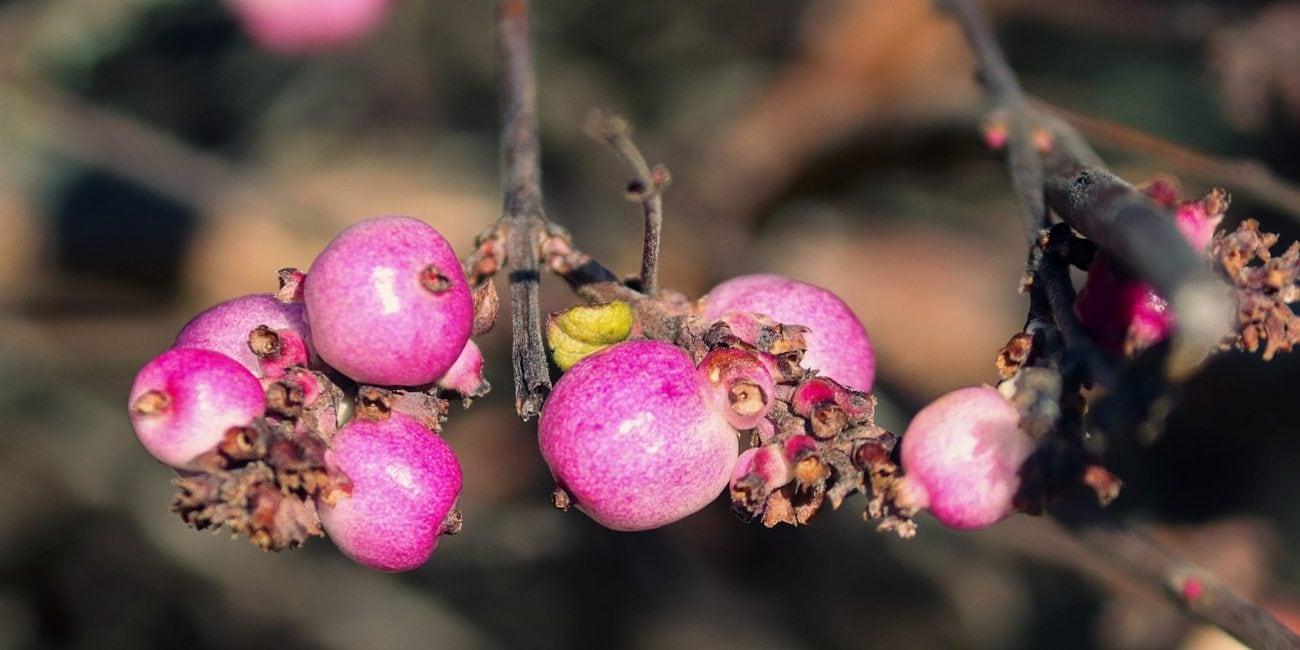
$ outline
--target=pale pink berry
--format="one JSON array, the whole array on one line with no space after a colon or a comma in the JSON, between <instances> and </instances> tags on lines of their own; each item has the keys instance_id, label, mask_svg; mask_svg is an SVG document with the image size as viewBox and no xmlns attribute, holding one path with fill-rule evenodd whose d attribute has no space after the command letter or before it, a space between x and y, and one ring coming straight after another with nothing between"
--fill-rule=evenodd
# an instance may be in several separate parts
<instances>
[{"instance_id":1,"label":"pale pink berry","mask_svg":"<svg viewBox=\"0 0 1300 650\"><path fill-rule=\"evenodd\" d=\"M436 383L439 388L456 392L466 398L479 397L487 393L490 387L483 374L484 359L480 349L471 339L466 344L455 362Z\"/></svg>"},{"instance_id":2,"label":"pale pink berry","mask_svg":"<svg viewBox=\"0 0 1300 650\"><path fill-rule=\"evenodd\" d=\"M453 249L438 231L422 221L402 216L383 216L362 221L341 232L315 259L305 279L304 293L313 344L321 359L357 382L382 385L411 386L429 384L449 370L467 343L473 323L473 305L467 281Z\"/></svg>"},{"instance_id":3,"label":"pale pink berry","mask_svg":"<svg viewBox=\"0 0 1300 650\"><path fill-rule=\"evenodd\" d=\"M737 434L720 414L705 403L691 358L680 348L661 341L639 340L622 342L577 362L556 384L541 413L538 438L542 454L556 480L581 510L609 529L629 531L653 529L676 521L698 511L718 496L726 486L738 454Z\"/></svg>"},{"instance_id":4,"label":"pale pink berry","mask_svg":"<svg viewBox=\"0 0 1300 650\"><path fill-rule=\"evenodd\" d=\"M1019 428L1019 415L1016 409L993 388L982 386L964 388L948 393L923 408L913 419L903 437L901 459L905 477L895 484L896 499L902 506L913 509L926 508L944 526L959 530L971 530L989 526L1015 513L1014 499L1021 483L1020 469L1035 447L1033 440Z\"/></svg>"},{"instance_id":5,"label":"pale pink berry","mask_svg":"<svg viewBox=\"0 0 1300 650\"><path fill-rule=\"evenodd\" d=\"M336 433L326 454L326 463L331 473L342 473L351 485L350 494L317 500L321 523L332 541L347 555L359 563L381 571L396 572L417 568L429 558L459 496L462 485L461 468L452 450L442 438L412 418L393 411L380 420L354 419Z\"/></svg>"},{"instance_id":6,"label":"pale pink berry","mask_svg":"<svg viewBox=\"0 0 1300 650\"><path fill-rule=\"evenodd\" d=\"M256 375L262 376L261 362L250 346L250 337L255 329L263 325L273 331L291 330L306 342L309 337L302 303L284 303L268 292L243 296L218 304L198 314L183 327L172 344L173 348L199 348L219 352L239 362Z\"/></svg>"},{"instance_id":7,"label":"pale pink berry","mask_svg":"<svg viewBox=\"0 0 1300 650\"><path fill-rule=\"evenodd\" d=\"M128 411L135 433L146 450L161 462L176 468L186 467L198 456L216 447L232 427L244 427L265 411L266 399L261 383L244 367L230 357L208 350L189 348L172 348L150 361L136 375L128 400Z\"/></svg>"},{"instance_id":8,"label":"pale pink berry","mask_svg":"<svg viewBox=\"0 0 1300 650\"><path fill-rule=\"evenodd\" d=\"M708 403L725 417L732 426L738 429L747 430L756 427L772 409L775 403L775 383L766 363L755 353L733 348L722 348L711 352L704 357L697 368L701 385Z\"/></svg>"},{"instance_id":9,"label":"pale pink berry","mask_svg":"<svg viewBox=\"0 0 1300 650\"><path fill-rule=\"evenodd\" d=\"M263 49L282 54L308 54L324 52L346 45L371 33L391 10L391 0L225 0L250 35Z\"/></svg>"},{"instance_id":10,"label":"pale pink berry","mask_svg":"<svg viewBox=\"0 0 1300 650\"><path fill-rule=\"evenodd\" d=\"M805 334L807 349L803 358L803 365L856 390L870 391L874 383L875 361L872 344L864 327L849 307L836 295L822 288L778 275L761 274L741 276L726 281L713 288L702 300L702 314L708 319L718 319L732 312L756 313L765 315L783 324L804 326L811 330Z\"/></svg>"}]
</instances>

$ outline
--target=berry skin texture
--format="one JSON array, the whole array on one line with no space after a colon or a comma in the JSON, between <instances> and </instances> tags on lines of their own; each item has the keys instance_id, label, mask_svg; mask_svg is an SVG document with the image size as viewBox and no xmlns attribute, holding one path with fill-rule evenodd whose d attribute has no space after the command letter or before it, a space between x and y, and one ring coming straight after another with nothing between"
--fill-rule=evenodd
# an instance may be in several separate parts
<instances>
[{"instance_id":1,"label":"berry skin texture","mask_svg":"<svg viewBox=\"0 0 1300 650\"><path fill-rule=\"evenodd\" d=\"M254 41L267 50L284 55L317 54L341 47L371 33L391 10L391 0L226 0L228 4Z\"/></svg>"},{"instance_id":2,"label":"berry skin texture","mask_svg":"<svg viewBox=\"0 0 1300 650\"><path fill-rule=\"evenodd\" d=\"M903 437L901 455L905 476L895 486L897 499L902 506L915 509L926 508L944 526L958 530L972 530L986 527L1005 519L1015 512L1013 500L1020 485L1020 468L1035 448L1033 440L1018 427L1019 413L993 388L982 386L964 388L946 394L925 407L913 419Z\"/></svg>"},{"instance_id":3,"label":"berry skin texture","mask_svg":"<svg viewBox=\"0 0 1300 650\"><path fill-rule=\"evenodd\" d=\"M258 293L243 296L218 304L198 314L182 328L172 345L173 348L199 348L221 353L237 361L259 377L262 372L260 361L249 345L250 333L263 324L273 331L290 330L309 341L304 307L301 303L285 303L268 293Z\"/></svg>"},{"instance_id":4,"label":"berry skin texture","mask_svg":"<svg viewBox=\"0 0 1300 650\"><path fill-rule=\"evenodd\" d=\"M675 522L703 508L726 488L738 455L737 433L720 413L706 405L691 358L681 349L661 341L637 340L620 343L577 362L556 384L541 413L538 438L542 454L558 484L569 493L580 509L603 526L620 531L648 530Z\"/></svg>"},{"instance_id":5,"label":"berry skin texture","mask_svg":"<svg viewBox=\"0 0 1300 650\"><path fill-rule=\"evenodd\" d=\"M354 419L337 432L325 457L330 473L341 472L350 480L351 495L331 499L333 504L318 499L318 510L323 528L340 550L360 564L380 571L399 572L415 569L427 561L434 549L444 521L455 505L462 487L462 472L454 453L442 438L408 416L393 411L383 420Z\"/></svg>"},{"instance_id":6,"label":"berry skin texture","mask_svg":"<svg viewBox=\"0 0 1300 650\"><path fill-rule=\"evenodd\" d=\"M874 382L875 362L874 351L866 330L851 309L836 295L822 288L779 275L759 274L736 277L717 285L702 300L702 316L715 320L734 312L758 313L784 324L805 326L811 330L804 336L808 346L801 364L858 391L870 391Z\"/></svg>"},{"instance_id":7,"label":"berry skin texture","mask_svg":"<svg viewBox=\"0 0 1300 650\"><path fill-rule=\"evenodd\" d=\"M149 361L136 375L128 400L129 416L138 439L150 454L160 461L175 468L186 468L195 457L214 448L230 428L246 426L254 418L262 415L267 402L261 383L243 366L228 356L208 350L188 348L174 348Z\"/></svg>"},{"instance_id":8,"label":"berry skin texture","mask_svg":"<svg viewBox=\"0 0 1300 650\"><path fill-rule=\"evenodd\" d=\"M454 250L436 229L416 219L399 216L384 216L361 221L340 233L315 259L305 279L304 295L314 348L323 361L359 383L399 386L427 385L449 371L469 339L473 322L473 306L469 287Z\"/></svg>"}]
</instances>

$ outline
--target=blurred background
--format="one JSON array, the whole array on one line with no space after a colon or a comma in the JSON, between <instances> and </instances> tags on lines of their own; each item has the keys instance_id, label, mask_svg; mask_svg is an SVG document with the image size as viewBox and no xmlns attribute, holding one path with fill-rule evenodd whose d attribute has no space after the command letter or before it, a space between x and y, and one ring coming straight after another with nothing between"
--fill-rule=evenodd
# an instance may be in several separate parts
<instances>
[{"instance_id":1,"label":"blurred background","mask_svg":"<svg viewBox=\"0 0 1300 650\"><path fill-rule=\"evenodd\" d=\"M239 294L275 289L277 268L307 265L334 233L355 220L382 213L408 213L433 223L463 252L500 211L491 1L397 0L369 34L320 52L288 53L255 41L219 0L0 0L0 648L1029 647L1234 648L1231 641L1182 617L1157 596L1090 555L1048 520L1020 516L983 533L951 534L923 517L915 540L877 534L860 518L861 498L797 531L739 524L721 500L691 519L652 533L618 534L550 507L550 481L531 428L512 413L506 326L483 337L495 391L466 412L457 406L444 432L465 465L464 533L442 540L430 563L412 574L382 575L354 565L323 539L275 556L221 534L194 533L168 511L171 473L137 447L123 405L132 376L199 309ZM979 140L979 99L960 32L924 0L816 0L808 2L568 0L535 7L546 198L550 217L572 230L581 246L619 272L635 272L641 247L639 210L621 197L628 174L617 157L581 133L588 110L609 107L632 118L642 150L675 173L666 201L663 283L694 295L736 272L777 271L833 289L855 308L877 344L883 425L901 431L914 409L947 390L994 380L993 355L1022 324L1028 302L1015 291L1025 255L1004 168ZM1037 96L1086 118L1084 130L1123 177L1139 182L1161 172L1178 175L1188 196L1218 184L1235 194L1229 221L1252 216L1294 240L1300 203L1285 183L1300 179L1300 3L1042 0L990 5L1011 61ZM1300 620L1300 432L1292 401L1300 388L1300 354L1265 362L1228 353L1212 360L1154 446L1116 448L1110 463L1129 484L1115 507L1291 622ZM545 309L572 301L558 280L545 280Z\"/></svg>"}]
</instances>

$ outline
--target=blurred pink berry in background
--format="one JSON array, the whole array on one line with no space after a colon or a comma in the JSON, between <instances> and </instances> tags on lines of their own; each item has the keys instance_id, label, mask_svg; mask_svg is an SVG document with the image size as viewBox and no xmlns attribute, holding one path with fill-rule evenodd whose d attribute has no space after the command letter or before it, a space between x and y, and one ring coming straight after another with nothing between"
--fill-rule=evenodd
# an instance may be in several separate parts
<instances>
[{"instance_id":1,"label":"blurred pink berry in background","mask_svg":"<svg viewBox=\"0 0 1300 650\"><path fill-rule=\"evenodd\" d=\"M287 55L320 53L339 48L364 37L374 31L391 10L392 0L225 0L250 35L260 46L270 51Z\"/></svg>"}]
</instances>

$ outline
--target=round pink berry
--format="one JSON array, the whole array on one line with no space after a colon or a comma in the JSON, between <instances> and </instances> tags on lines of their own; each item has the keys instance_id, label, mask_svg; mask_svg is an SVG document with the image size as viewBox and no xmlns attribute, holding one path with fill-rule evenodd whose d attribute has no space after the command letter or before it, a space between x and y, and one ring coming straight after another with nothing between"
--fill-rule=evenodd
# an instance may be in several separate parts
<instances>
[{"instance_id":1,"label":"round pink berry","mask_svg":"<svg viewBox=\"0 0 1300 650\"><path fill-rule=\"evenodd\" d=\"M135 433L146 450L161 462L176 468L186 467L193 459L220 443L229 429L248 425L252 419L263 414L266 404L265 394L259 381L243 366L228 356L208 350L174 347L149 362L137 373L129 395L128 410Z\"/></svg>"},{"instance_id":2,"label":"round pink berry","mask_svg":"<svg viewBox=\"0 0 1300 650\"><path fill-rule=\"evenodd\" d=\"M250 35L263 49L282 54L307 54L323 52L342 46L365 36L374 30L391 9L391 0L225 0Z\"/></svg>"},{"instance_id":3,"label":"round pink berry","mask_svg":"<svg viewBox=\"0 0 1300 650\"><path fill-rule=\"evenodd\" d=\"M261 376L262 371L258 357L250 347L250 334L261 325L273 331L291 330L305 341L309 340L304 307L302 303L284 303L268 292L243 296L218 304L198 314L181 329L171 347L178 348L199 348L221 353L239 362L256 375Z\"/></svg>"},{"instance_id":4,"label":"round pink berry","mask_svg":"<svg viewBox=\"0 0 1300 650\"><path fill-rule=\"evenodd\" d=\"M855 390L870 391L874 383L875 360L872 344L864 327L849 307L836 295L822 288L778 275L760 274L735 277L717 285L702 300L703 317L717 319L734 312L758 313L784 324L805 326L810 330L805 336L807 347L802 364Z\"/></svg>"},{"instance_id":5,"label":"round pink berry","mask_svg":"<svg viewBox=\"0 0 1300 650\"><path fill-rule=\"evenodd\" d=\"M923 408L910 423L902 440L901 459L905 475L896 488L904 506L928 509L942 525L958 530L973 530L991 525L1015 513L1013 500L1020 485L1020 469L1035 447L1033 440L1019 428L1019 412L994 389L982 386L964 388L948 393Z\"/></svg>"},{"instance_id":6,"label":"round pink berry","mask_svg":"<svg viewBox=\"0 0 1300 650\"><path fill-rule=\"evenodd\" d=\"M462 485L461 468L452 450L442 438L415 420L396 411L381 420L354 419L336 433L326 454L326 462L331 472L340 472L348 478L351 488L350 495L317 501L321 522L330 539L347 555L359 563L381 571L394 572L411 570L423 564L433 552L444 523L458 499Z\"/></svg>"},{"instance_id":7,"label":"round pink berry","mask_svg":"<svg viewBox=\"0 0 1300 650\"><path fill-rule=\"evenodd\" d=\"M450 369L467 343L473 324L473 305L467 281L454 251L438 231L418 219L388 215L359 222L340 233L313 262L305 280L304 294L314 348L323 360L357 382L383 385L412 386L431 383Z\"/></svg>"},{"instance_id":8,"label":"round pink berry","mask_svg":"<svg viewBox=\"0 0 1300 650\"><path fill-rule=\"evenodd\" d=\"M725 488L738 454L737 434L721 414L705 404L693 362L683 350L662 341L639 340L620 343L580 361L558 381L542 410L539 427L540 450L558 484L566 490L579 508L605 527L624 531L647 530L675 522L703 508Z\"/></svg>"}]
</instances>

